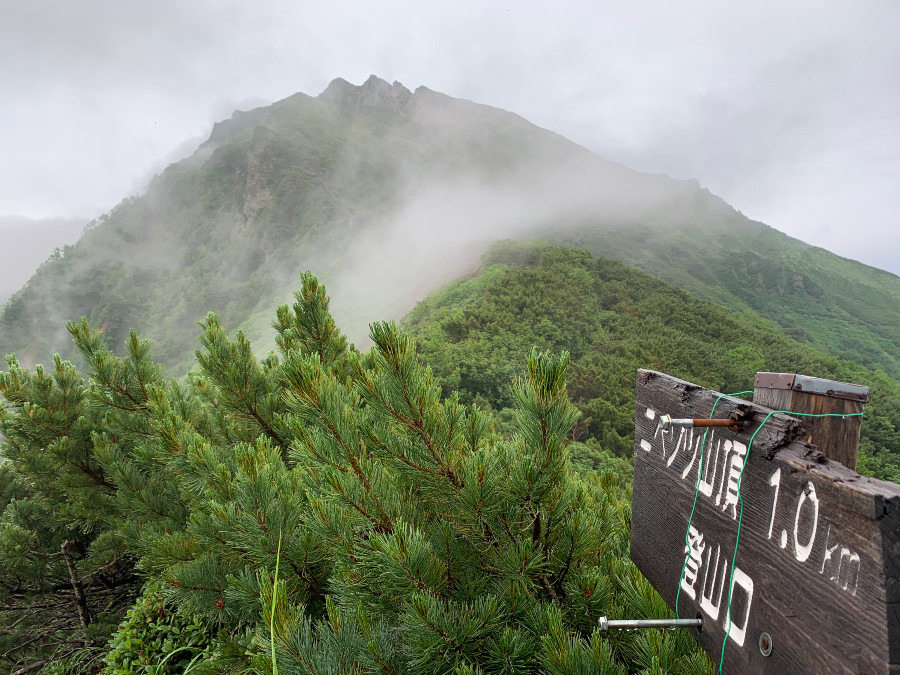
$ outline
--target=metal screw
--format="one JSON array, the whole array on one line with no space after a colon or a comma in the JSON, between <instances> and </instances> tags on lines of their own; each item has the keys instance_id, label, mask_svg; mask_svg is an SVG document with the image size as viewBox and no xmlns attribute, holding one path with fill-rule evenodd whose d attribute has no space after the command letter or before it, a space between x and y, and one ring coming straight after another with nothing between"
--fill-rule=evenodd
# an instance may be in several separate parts
<instances>
[{"instance_id":1,"label":"metal screw","mask_svg":"<svg viewBox=\"0 0 900 675\"><path fill-rule=\"evenodd\" d=\"M598 627L601 632L606 632L611 629L666 628L682 628L691 627L702 628L703 622L701 618L691 619L660 619L638 620L610 620L604 616L598 619Z\"/></svg>"},{"instance_id":2,"label":"metal screw","mask_svg":"<svg viewBox=\"0 0 900 675\"><path fill-rule=\"evenodd\" d=\"M737 431L744 426L743 420L727 419L677 419L673 418L669 415L661 415L658 424L658 428L664 432L668 432L674 427L690 428L695 427L705 428L714 427L725 427L730 428L734 431Z\"/></svg>"},{"instance_id":3,"label":"metal screw","mask_svg":"<svg viewBox=\"0 0 900 675\"><path fill-rule=\"evenodd\" d=\"M771 637L767 632L762 632L759 637L759 645L760 651L762 655L767 657L771 655L773 646L773 641Z\"/></svg>"}]
</instances>

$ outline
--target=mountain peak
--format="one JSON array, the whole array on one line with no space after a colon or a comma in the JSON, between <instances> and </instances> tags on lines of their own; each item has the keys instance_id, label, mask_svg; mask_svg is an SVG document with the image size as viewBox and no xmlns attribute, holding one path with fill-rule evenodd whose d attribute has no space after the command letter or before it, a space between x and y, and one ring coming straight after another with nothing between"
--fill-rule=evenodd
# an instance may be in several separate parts
<instances>
[{"instance_id":1,"label":"mountain peak","mask_svg":"<svg viewBox=\"0 0 900 675\"><path fill-rule=\"evenodd\" d=\"M400 83L396 81L391 84L373 74L361 85L357 86L341 78L334 79L318 98L324 102L336 104L341 107L357 107L387 106L398 110L404 109L413 98L413 94Z\"/></svg>"}]
</instances>

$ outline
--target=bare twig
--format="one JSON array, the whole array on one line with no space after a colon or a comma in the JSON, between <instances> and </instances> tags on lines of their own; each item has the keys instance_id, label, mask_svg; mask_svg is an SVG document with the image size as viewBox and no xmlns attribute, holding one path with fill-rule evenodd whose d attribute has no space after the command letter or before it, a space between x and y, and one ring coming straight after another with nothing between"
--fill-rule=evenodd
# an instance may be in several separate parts
<instances>
[{"instance_id":1,"label":"bare twig","mask_svg":"<svg viewBox=\"0 0 900 675\"><path fill-rule=\"evenodd\" d=\"M66 563L69 572L70 580L75 595L79 618L84 629L88 630L88 625L91 621L91 615L82 586L77 577L75 569L67 549L69 544L68 540L64 540L61 545L61 551Z\"/></svg>"},{"instance_id":2,"label":"bare twig","mask_svg":"<svg viewBox=\"0 0 900 675\"><path fill-rule=\"evenodd\" d=\"M13 671L11 675L24 675L27 673L32 672L44 666L50 662L50 659L44 659L39 661L34 662L28 665Z\"/></svg>"}]
</instances>

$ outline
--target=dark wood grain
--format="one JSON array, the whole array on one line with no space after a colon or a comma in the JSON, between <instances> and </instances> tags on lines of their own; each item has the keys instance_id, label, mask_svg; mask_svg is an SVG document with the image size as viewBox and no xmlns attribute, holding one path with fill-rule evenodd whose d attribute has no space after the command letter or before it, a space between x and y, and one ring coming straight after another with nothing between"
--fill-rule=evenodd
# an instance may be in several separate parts
<instances>
[{"instance_id":1,"label":"dark wood grain","mask_svg":"<svg viewBox=\"0 0 900 675\"><path fill-rule=\"evenodd\" d=\"M802 673L887 673L900 665L900 486L863 477L836 462L828 461L816 447L805 442L805 428L795 417L773 414L750 446L750 438L772 410L737 399L723 398L714 417L740 416L747 421L742 430L710 429L705 446L704 478L692 520L694 565L688 565L685 586L694 591L694 598L680 583L686 559L685 540L698 483L702 429L677 429L665 434L657 430L659 414L695 418L708 417L719 394L657 372L638 370L631 557L670 606L682 617L702 616L705 626L694 635L717 664L724 639L729 585L739 519L741 523L731 614L734 626L725 651L725 672ZM774 647L769 657L762 655L757 642L762 631L771 634ZM745 464L740 482L743 512L735 489L742 460Z\"/></svg>"}]
</instances>

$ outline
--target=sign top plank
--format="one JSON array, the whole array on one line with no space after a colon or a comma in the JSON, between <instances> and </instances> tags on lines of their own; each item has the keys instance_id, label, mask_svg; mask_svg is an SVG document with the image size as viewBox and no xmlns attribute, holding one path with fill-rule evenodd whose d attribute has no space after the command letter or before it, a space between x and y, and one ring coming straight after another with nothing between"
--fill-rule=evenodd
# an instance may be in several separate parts
<instances>
[{"instance_id":1,"label":"sign top plank","mask_svg":"<svg viewBox=\"0 0 900 675\"><path fill-rule=\"evenodd\" d=\"M721 397L714 417L744 420L743 429L711 428L703 444L704 428L660 429L659 417L708 418L720 394L655 371L637 371L631 558L680 618L702 617L703 628L691 632L717 664L725 642L723 672L796 673L883 673L900 671L900 485L865 477L827 458L814 446L799 440L807 437L802 418L773 414L749 443L772 410L736 398Z\"/></svg>"}]
</instances>

